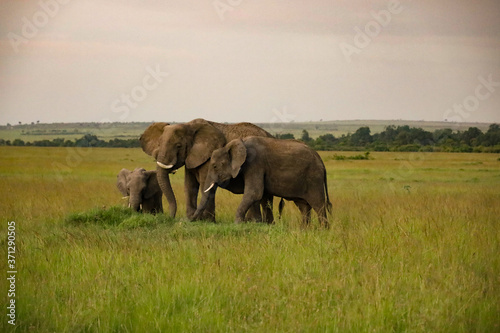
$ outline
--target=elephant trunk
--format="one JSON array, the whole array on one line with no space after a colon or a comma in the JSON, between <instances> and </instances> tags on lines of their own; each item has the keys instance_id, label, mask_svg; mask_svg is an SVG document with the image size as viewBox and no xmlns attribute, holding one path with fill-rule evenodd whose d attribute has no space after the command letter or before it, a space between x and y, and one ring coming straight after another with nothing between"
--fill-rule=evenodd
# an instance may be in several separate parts
<instances>
[{"instance_id":1,"label":"elephant trunk","mask_svg":"<svg viewBox=\"0 0 500 333\"><path fill-rule=\"evenodd\" d=\"M158 165L157 170L157 179L161 189L163 193L167 199L169 206L170 216L175 218L177 208L177 204L176 200L175 195L171 186L169 175L169 171L165 169Z\"/></svg>"},{"instance_id":2,"label":"elephant trunk","mask_svg":"<svg viewBox=\"0 0 500 333\"><path fill-rule=\"evenodd\" d=\"M206 208L209 201L214 199L217 187L218 187L216 183L212 183L207 190L203 191L200 201L194 214L192 219L193 221L202 218L203 214L204 213Z\"/></svg>"},{"instance_id":3,"label":"elephant trunk","mask_svg":"<svg viewBox=\"0 0 500 333\"><path fill-rule=\"evenodd\" d=\"M216 187L221 184L219 184L217 175L215 173L211 167L208 172L205 180L204 185L201 190L206 193L207 193L215 187Z\"/></svg>"},{"instance_id":4,"label":"elephant trunk","mask_svg":"<svg viewBox=\"0 0 500 333\"><path fill-rule=\"evenodd\" d=\"M139 196L135 195L131 195L129 199L129 207L133 209L133 210L137 212L140 211L141 205L141 201Z\"/></svg>"}]
</instances>

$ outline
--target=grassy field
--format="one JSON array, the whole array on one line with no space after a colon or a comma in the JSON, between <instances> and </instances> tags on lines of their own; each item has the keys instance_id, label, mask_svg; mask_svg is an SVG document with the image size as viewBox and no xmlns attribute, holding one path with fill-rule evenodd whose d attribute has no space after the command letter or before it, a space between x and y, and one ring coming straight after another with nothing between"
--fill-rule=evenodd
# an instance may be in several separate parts
<instances>
[{"instance_id":1,"label":"grassy field","mask_svg":"<svg viewBox=\"0 0 500 333\"><path fill-rule=\"evenodd\" d=\"M0 331L37 332L404 332L500 332L500 157L492 154L394 153L371 153L372 160L336 160L333 152L321 153L328 171L328 185L334 209L329 230L318 228L316 219L308 229L300 228L298 210L287 202L282 220L271 226L254 223L235 225L232 220L240 197L221 190L217 195L217 224L186 221L183 191L183 171L173 175L172 182L179 201L178 217L174 220L166 216L142 216L128 212L115 185L116 175L121 168L154 168L154 162L139 149L99 149L81 150L58 148L0 147L1 232L0 251L2 271L7 272L7 221L16 221L16 327L7 324L7 280L2 278L2 311Z\"/></svg>"}]
</instances>

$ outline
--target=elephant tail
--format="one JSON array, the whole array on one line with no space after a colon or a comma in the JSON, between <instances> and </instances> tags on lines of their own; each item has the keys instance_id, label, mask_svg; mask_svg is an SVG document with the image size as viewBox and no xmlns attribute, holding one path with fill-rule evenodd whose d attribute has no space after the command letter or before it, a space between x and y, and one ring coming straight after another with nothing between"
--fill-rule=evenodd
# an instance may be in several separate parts
<instances>
[{"instance_id":1,"label":"elephant tail","mask_svg":"<svg viewBox=\"0 0 500 333\"><path fill-rule=\"evenodd\" d=\"M325 204L327 213L330 214L332 213L332 204L330 200L329 195L327 181L327 175L326 168L324 168L324 188L326 196L326 200Z\"/></svg>"}]
</instances>

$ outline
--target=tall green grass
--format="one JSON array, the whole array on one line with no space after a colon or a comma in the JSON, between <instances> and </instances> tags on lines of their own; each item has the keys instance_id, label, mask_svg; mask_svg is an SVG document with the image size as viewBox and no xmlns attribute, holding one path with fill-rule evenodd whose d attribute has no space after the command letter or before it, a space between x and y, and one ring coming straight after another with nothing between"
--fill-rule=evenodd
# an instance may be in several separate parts
<instances>
[{"instance_id":1,"label":"tall green grass","mask_svg":"<svg viewBox=\"0 0 500 333\"><path fill-rule=\"evenodd\" d=\"M364 331L387 332L494 332L500 330L500 237L498 221L500 214L500 166L495 155L446 154L371 153L372 160L333 160L334 153L322 153L327 168L330 194L334 207L329 230L321 229L315 219L309 228L301 228L298 210L287 202L282 220L271 226L255 223L233 224L235 210L242 197L220 190L217 195L217 223L186 221L182 171L171 177L180 204L178 217L143 215L129 211L115 187L115 176L122 167L154 169L154 162L138 149L95 149L58 182L51 164L53 160L64 161L67 152L63 149L1 147L0 187L4 195L0 209L5 233L7 220L15 220L18 227L17 331L56 332L169 332L173 331L236 332L357 332ZM5 259L8 246L2 236L0 248ZM0 326L2 331L12 331L4 317Z\"/></svg>"}]
</instances>

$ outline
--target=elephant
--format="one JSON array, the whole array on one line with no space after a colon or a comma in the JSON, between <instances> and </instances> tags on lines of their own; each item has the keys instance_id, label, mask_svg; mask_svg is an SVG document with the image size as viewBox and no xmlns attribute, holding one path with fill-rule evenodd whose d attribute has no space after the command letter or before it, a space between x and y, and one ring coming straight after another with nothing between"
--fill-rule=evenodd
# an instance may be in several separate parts
<instances>
[{"instance_id":1,"label":"elephant","mask_svg":"<svg viewBox=\"0 0 500 333\"><path fill-rule=\"evenodd\" d=\"M194 218L197 207L198 192L204 184L208 170L208 162L214 150L223 147L228 142L236 138L243 138L251 136L273 137L270 133L251 123L223 124L200 119L196 119L187 123L179 124L172 124L161 122L151 124L140 137L141 146L144 152L154 158L157 163L157 172L159 184L168 201L170 214L173 218L176 214L177 204L170 182L169 174L185 165L185 178L184 185L186 200L186 215L190 220L201 219L215 221L215 192L206 195L206 208L203 215L199 214ZM256 220L264 220L269 223L273 222L272 205L272 196L265 196L262 201L263 213L262 216L258 204L252 207L249 217ZM239 178L232 181L227 187L232 193L243 194L243 179Z\"/></svg>"},{"instance_id":2,"label":"elephant","mask_svg":"<svg viewBox=\"0 0 500 333\"><path fill-rule=\"evenodd\" d=\"M140 211L154 214L163 212L162 199L162 192L158 183L156 170L148 171L142 168L137 168L132 171L124 168L119 173L117 177L117 187L123 196L128 197L129 203L128 205L135 211Z\"/></svg>"},{"instance_id":3,"label":"elephant","mask_svg":"<svg viewBox=\"0 0 500 333\"><path fill-rule=\"evenodd\" d=\"M329 227L327 213L331 212L332 205L328 195L326 168L319 154L302 142L294 140L282 140L264 137L246 137L248 138L231 140L225 147L217 149L213 152L209 163L204 192L214 191L218 186L224 188L235 178L243 176L244 186L243 198L237 210L235 219L236 223L242 222L246 212L255 202L259 202L265 194L284 198L293 201L298 207L302 214L302 222L304 226L310 223L311 213L311 208L315 210L321 223L325 228ZM207 202L201 201L195 215L202 213Z\"/></svg>"}]
</instances>

